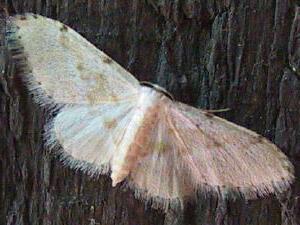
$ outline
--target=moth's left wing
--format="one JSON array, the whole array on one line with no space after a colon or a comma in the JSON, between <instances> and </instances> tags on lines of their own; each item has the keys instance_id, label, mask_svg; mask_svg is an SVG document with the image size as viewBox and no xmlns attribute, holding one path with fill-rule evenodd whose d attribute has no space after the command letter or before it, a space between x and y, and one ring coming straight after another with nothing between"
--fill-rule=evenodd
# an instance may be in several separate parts
<instances>
[{"instance_id":1,"label":"moth's left wing","mask_svg":"<svg viewBox=\"0 0 300 225\"><path fill-rule=\"evenodd\" d=\"M7 22L7 34L6 38L10 49L18 67L21 76L29 89L34 95L37 102L41 104L46 104L50 103L59 104L99 104L126 100L129 98L134 98L138 96L139 82L128 72L104 53L98 49L79 34L69 27L57 21L42 16L26 13L28 14L10 17Z\"/></svg>"},{"instance_id":2,"label":"moth's left wing","mask_svg":"<svg viewBox=\"0 0 300 225\"><path fill-rule=\"evenodd\" d=\"M63 108L54 118L52 122L48 124L45 130L46 144L51 150L59 150L61 161L72 168L79 169L91 175L106 174L110 168L110 163L114 155L120 154L119 144L122 140L130 122L133 119L135 102L133 101L128 101L89 106L83 105L79 105Z\"/></svg>"},{"instance_id":3,"label":"moth's left wing","mask_svg":"<svg viewBox=\"0 0 300 225\"><path fill-rule=\"evenodd\" d=\"M147 146L148 155L142 159L131 173L129 180L129 185L133 186L144 198L153 200L165 206L174 202L181 202L186 197L191 197L198 191L208 194L218 193L225 197L238 194L248 198L254 198L272 193L284 191L294 179L293 172L293 167L285 155L272 143L258 134L198 109L180 103L176 104L163 105L156 128L149 131L149 138L152 144Z\"/></svg>"}]
</instances>

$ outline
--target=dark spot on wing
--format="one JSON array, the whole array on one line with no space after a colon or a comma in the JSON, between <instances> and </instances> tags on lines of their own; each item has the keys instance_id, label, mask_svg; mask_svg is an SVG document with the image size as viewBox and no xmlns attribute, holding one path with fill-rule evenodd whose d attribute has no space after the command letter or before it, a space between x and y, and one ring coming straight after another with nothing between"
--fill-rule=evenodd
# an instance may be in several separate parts
<instances>
[{"instance_id":1,"label":"dark spot on wing","mask_svg":"<svg viewBox=\"0 0 300 225\"><path fill-rule=\"evenodd\" d=\"M213 144L214 146L220 148L224 146L219 142L217 140L213 140Z\"/></svg>"},{"instance_id":2,"label":"dark spot on wing","mask_svg":"<svg viewBox=\"0 0 300 225\"><path fill-rule=\"evenodd\" d=\"M208 118L213 118L215 116L213 114L208 112L204 112L204 115Z\"/></svg>"},{"instance_id":3,"label":"dark spot on wing","mask_svg":"<svg viewBox=\"0 0 300 225\"><path fill-rule=\"evenodd\" d=\"M67 32L68 31L68 27L64 24L63 24L60 29L61 32Z\"/></svg>"},{"instance_id":4,"label":"dark spot on wing","mask_svg":"<svg viewBox=\"0 0 300 225\"><path fill-rule=\"evenodd\" d=\"M198 131L202 133L203 134L205 134L202 128L201 129L201 124L197 123L194 125L197 127Z\"/></svg>"},{"instance_id":5,"label":"dark spot on wing","mask_svg":"<svg viewBox=\"0 0 300 225\"><path fill-rule=\"evenodd\" d=\"M289 166L285 166L285 168L288 172L293 173L294 173L294 172L293 168Z\"/></svg>"},{"instance_id":6,"label":"dark spot on wing","mask_svg":"<svg viewBox=\"0 0 300 225\"><path fill-rule=\"evenodd\" d=\"M117 125L117 121L114 119L110 121L106 121L105 120L104 125L107 129L112 129L116 127Z\"/></svg>"},{"instance_id":7,"label":"dark spot on wing","mask_svg":"<svg viewBox=\"0 0 300 225\"><path fill-rule=\"evenodd\" d=\"M265 138L261 135L258 135L257 138L257 143L262 143L263 142Z\"/></svg>"},{"instance_id":8,"label":"dark spot on wing","mask_svg":"<svg viewBox=\"0 0 300 225\"><path fill-rule=\"evenodd\" d=\"M261 135L257 134L255 137L254 135L250 143L251 144L255 144L253 145L258 144L263 142L265 138Z\"/></svg>"},{"instance_id":9,"label":"dark spot on wing","mask_svg":"<svg viewBox=\"0 0 300 225\"><path fill-rule=\"evenodd\" d=\"M111 58L107 57L105 57L104 59L103 57L103 62L108 64L112 63L113 60Z\"/></svg>"},{"instance_id":10,"label":"dark spot on wing","mask_svg":"<svg viewBox=\"0 0 300 225\"><path fill-rule=\"evenodd\" d=\"M34 14L33 15L33 16L36 20L38 17L38 16Z\"/></svg>"},{"instance_id":11,"label":"dark spot on wing","mask_svg":"<svg viewBox=\"0 0 300 225\"><path fill-rule=\"evenodd\" d=\"M26 20L27 19L25 15L21 15L20 18L20 20Z\"/></svg>"},{"instance_id":12,"label":"dark spot on wing","mask_svg":"<svg viewBox=\"0 0 300 225\"><path fill-rule=\"evenodd\" d=\"M172 128L168 128L167 131L168 136L169 135L173 135L174 134L174 130Z\"/></svg>"},{"instance_id":13,"label":"dark spot on wing","mask_svg":"<svg viewBox=\"0 0 300 225\"><path fill-rule=\"evenodd\" d=\"M118 102L118 97L112 93L111 96L112 101L116 102L117 100Z\"/></svg>"},{"instance_id":14,"label":"dark spot on wing","mask_svg":"<svg viewBox=\"0 0 300 225\"><path fill-rule=\"evenodd\" d=\"M84 70L83 69L83 67L82 63L78 63L77 65L77 69L80 71Z\"/></svg>"},{"instance_id":15,"label":"dark spot on wing","mask_svg":"<svg viewBox=\"0 0 300 225\"><path fill-rule=\"evenodd\" d=\"M21 39L23 37L19 36L18 35L18 39Z\"/></svg>"}]
</instances>

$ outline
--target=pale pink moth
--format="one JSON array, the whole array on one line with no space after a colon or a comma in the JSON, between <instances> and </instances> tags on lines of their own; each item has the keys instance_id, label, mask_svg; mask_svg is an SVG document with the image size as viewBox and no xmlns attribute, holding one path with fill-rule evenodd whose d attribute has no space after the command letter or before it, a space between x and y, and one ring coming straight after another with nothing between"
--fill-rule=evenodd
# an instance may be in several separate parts
<instances>
[{"instance_id":1,"label":"pale pink moth","mask_svg":"<svg viewBox=\"0 0 300 225\"><path fill-rule=\"evenodd\" d=\"M265 138L249 130L222 119L207 112L170 99L160 88L151 88L140 84L131 74L73 30L60 22L37 15L27 14L8 18L7 24L7 37L8 45L17 64L22 70L21 75L25 84L38 104L59 111L46 127L45 136L49 148L61 147L60 154L63 162L73 168L79 168L91 175L110 174L113 186L123 183L132 188L137 196L163 208L173 204L181 203L186 199L194 197L198 191L205 194L217 193L225 197L231 193L237 193L247 199L285 191L290 185L294 178L292 165L284 154L273 144Z\"/></svg>"}]
</instances>

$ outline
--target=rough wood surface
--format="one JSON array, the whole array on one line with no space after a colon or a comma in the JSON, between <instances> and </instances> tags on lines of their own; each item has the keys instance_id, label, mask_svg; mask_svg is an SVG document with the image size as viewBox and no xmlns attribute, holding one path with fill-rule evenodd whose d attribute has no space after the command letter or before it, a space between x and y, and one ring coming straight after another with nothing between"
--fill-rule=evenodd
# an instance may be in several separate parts
<instances>
[{"instance_id":1,"label":"rough wood surface","mask_svg":"<svg viewBox=\"0 0 300 225\"><path fill-rule=\"evenodd\" d=\"M1 20L0 78L0 224L35 225L45 224L90 225L94 224L109 225L211 225L215 224L238 225L253 225L300 224L300 93L300 9L294 1L282 0L228 0L224 1L202 0L149 1L99 0L0 0L1 4L7 4L10 13L33 12L57 19L72 27L130 71L140 80L151 81L167 88L177 99L199 107L216 109L230 107L230 111L219 115L256 131L274 141L291 159L296 167L296 175L298 179L291 193L281 198L280 202L273 197L249 202L224 202L213 199L200 199L195 203L188 204L183 211L176 210L165 213L144 206L144 203L136 200L130 191L111 188L109 178L103 176L98 180L93 180L81 173L62 167L61 163L43 148L42 133L46 113L36 105L22 84L6 51L3 34L4 24Z\"/></svg>"}]
</instances>

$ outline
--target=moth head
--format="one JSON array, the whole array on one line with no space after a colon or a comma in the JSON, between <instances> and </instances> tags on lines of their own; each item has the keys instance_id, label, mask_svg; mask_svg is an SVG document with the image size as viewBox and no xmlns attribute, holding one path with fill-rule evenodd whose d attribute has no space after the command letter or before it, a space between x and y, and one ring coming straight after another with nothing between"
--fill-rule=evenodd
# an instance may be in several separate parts
<instances>
[{"instance_id":1,"label":"moth head","mask_svg":"<svg viewBox=\"0 0 300 225\"><path fill-rule=\"evenodd\" d=\"M141 83L140 81L140 85L144 86L149 87L157 91L158 92L162 93L163 95L167 97L173 101L174 101L174 98L172 94L170 93L165 89L156 84L154 84L150 82L146 81L142 81Z\"/></svg>"}]
</instances>

